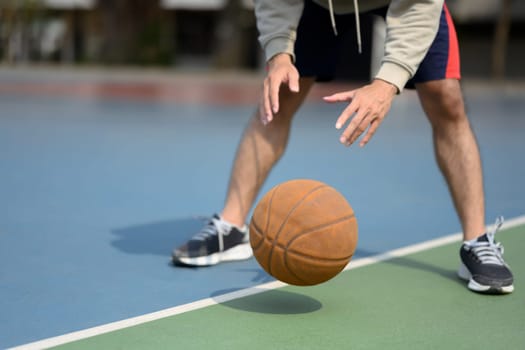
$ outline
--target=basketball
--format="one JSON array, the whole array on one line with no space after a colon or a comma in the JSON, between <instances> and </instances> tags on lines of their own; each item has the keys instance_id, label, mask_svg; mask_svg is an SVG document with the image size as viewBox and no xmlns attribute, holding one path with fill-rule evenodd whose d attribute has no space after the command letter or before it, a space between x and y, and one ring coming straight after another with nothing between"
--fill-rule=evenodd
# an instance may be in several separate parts
<instances>
[{"instance_id":1,"label":"basketball","mask_svg":"<svg viewBox=\"0 0 525 350\"><path fill-rule=\"evenodd\" d=\"M293 285L306 286L319 284L329 280L341 272L350 261L354 253L358 237L357 221L352 208L343 195L330 186L318 181L306 179L296 179L279 184L266 193L256 205L250 223L250 243L257 261L265 271L280 281Z\"/></svg>"}]
</instances>

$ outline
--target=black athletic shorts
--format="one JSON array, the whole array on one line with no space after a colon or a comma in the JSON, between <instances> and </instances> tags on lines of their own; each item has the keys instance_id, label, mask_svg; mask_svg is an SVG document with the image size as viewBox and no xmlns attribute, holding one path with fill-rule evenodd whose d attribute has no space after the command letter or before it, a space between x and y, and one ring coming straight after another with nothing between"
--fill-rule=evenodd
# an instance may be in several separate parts
<instances>
[{"instance_id":1,"label":"black athletic shorts","mask_svg":"<svg viewBox=\"0 0 525 350\"><path fill-rule=\"evenodd\" d=\"M305 0L304 10L297 31L297 36L295 46L296 66L301 77L316 77L316 81L328 81L334 79L343 44L348 42L348 35L355 35L356 28L354 13L335 15L338 35L334 34L328 10L310 0ZM415 83L451 78L460 79L460 65L458 44L454 25L446 5L443 6L438 32L427 54L421 63L415 75L407 84L408 89ZM387 7L360 14L361 18L372 15L386 17Z\"/></svg>"}]
</instances>

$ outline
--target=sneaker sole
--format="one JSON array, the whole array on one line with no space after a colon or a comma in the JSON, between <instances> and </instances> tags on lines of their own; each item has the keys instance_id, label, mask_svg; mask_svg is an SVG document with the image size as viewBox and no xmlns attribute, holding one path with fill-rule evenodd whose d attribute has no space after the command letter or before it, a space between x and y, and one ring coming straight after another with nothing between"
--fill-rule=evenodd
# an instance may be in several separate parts
<instances>
[{"instance_id":1,"label":"sneaker sole","mask_svg":"<svg viewBox=\"0 0 525 350\"><path fill-rule=\"evenodd\" d=\"M458 273L459 278L468 281L467 287L471 290L479 293L490 294L508 294L513 292L514 288L513 284L506 286L500 286L494 287L496 286L483 285L475 281L472 277L471 273L464 264L461 264Z\"/></svg>"},{"instance_id":2,"label":"sneaker sole","mask_svg":"<svg viewBox=\"0 0 525 350\"><path fill-rule=\"evenodd\" d=\"M196 257L173 257L174 263L179 263L190 266L208 266L215 265L221 262L244 260L251 258L253 256L253 252L251 248L250 243L244 243L227 250L206 256Z\"/></svg>"}]
</instances>

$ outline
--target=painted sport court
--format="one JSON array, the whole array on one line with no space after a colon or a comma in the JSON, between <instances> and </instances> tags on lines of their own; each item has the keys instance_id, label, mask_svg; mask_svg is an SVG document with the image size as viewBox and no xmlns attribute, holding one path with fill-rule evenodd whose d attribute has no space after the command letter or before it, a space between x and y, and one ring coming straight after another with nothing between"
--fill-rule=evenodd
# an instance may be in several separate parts
<instances>
[{"instance_id":1,"label":"painted sport court","mask_svg":"<svg viewBox=\"0 0 525 350\"><path fill-rule=\"evenodd\" d=\"M385 349L421 348L426 349L522 348L525 343L525 256L525 196L523 151L525 147L525 87L521 85L476 84L467 80L464 85L469 114L479 141L484 165L487 202L487 225L501 214L507 219L497 239L505 245L505 257L515 276L515 292L507 296L474 295L456 276L460 228L442 178L434 163L429 127L412 91L397 97L390 113L373 140L363 149L341 147L333 123L342 106L324 104L319 97L347 86L339 84L318 86L296 118L288 150L264 186L263 193L284 180L306 177L326 182L343 193L355 209L360 229L358 251L345 272L329 282L315 287L283 286L264 273L254 259L206 268L175 268L169 263L172 248L189 238L203 223L199 216L208 216L221 207L236 145L258 97L260 77L237 74L184 74L149 71L0 70L0 318L0 347L38 349L59 346L74 349L158 349L169 348L200 349L211 346L217 349Z\"/></svg>"}]
</instances>

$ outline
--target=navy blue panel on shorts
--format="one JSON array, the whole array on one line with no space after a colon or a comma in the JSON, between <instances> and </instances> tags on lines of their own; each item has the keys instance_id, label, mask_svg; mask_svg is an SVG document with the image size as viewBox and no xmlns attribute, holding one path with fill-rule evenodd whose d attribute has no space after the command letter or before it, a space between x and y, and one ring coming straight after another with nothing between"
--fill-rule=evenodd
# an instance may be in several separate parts
<instances>
[{"instance_id":1,"label":"navy blue panel on shorts","mask_svg":"<svg viewBox=\"0 0 525 350\"><path fill-rule=\"evenodd\" d=\"M344 51L342 45L346 44L350 41L350 37L355 35L356 30L354 14L335 15L338 35L336 36L333 30L328 10L310 0L305 0L303 13L298 26L295 46L296 66L299 72L300 76L316 77L316 81L329 81L335 78L337 66L340 60L340 56ZM380 15L386 16L386 8L378 10ZM370 15L370 13L360 15ZM358 48L355 47L356 53Z\"/></svg>"},{"instance_id":2,"label":"navy blue panel on shorts","mask_svg":"<svg viewBox=\"0 0 525 350\"><path fill-rule=\"evenodd\" d=\"M316 77L316 81L329 81L335 78L336 68L342 49L341 45L346 41L348 35L354 34L356 30L354 14L335 15L338 35L334 34L328 10L310 0L306 0L302 16L297 31L297 37L295 45L296 66L301 76ZM457 51L457 41L454 28L445 6L442 11L439 29L436 37L415 75L407 84L406 88L413 88L415 83L437 80L451 77L459 79L459 57ZM360 14L361 17L374 15L385 18L388 7L383 7L375 10Z\"/></svg>"}]
</instances>

